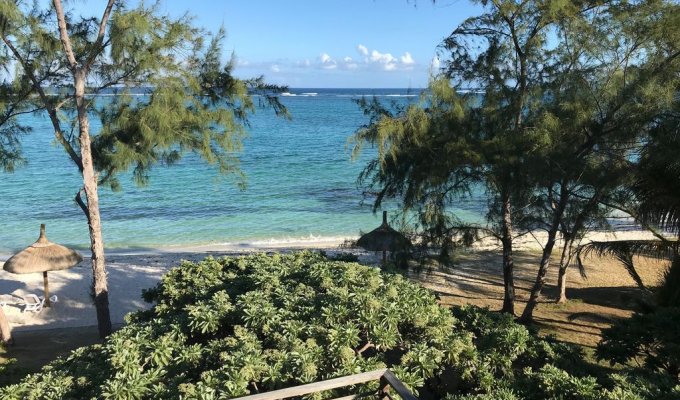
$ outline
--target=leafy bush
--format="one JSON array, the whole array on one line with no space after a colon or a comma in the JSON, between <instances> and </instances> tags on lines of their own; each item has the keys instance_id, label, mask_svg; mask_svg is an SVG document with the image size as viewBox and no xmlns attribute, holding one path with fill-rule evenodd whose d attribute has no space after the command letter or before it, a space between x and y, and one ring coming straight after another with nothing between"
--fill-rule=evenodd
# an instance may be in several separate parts
<instances>
[{"instance_id":1,"label":"leafy bush","mask_svg":"<svg viewBox=\"0 0 680 400\"><path fill-rule=\"evenodd\" d=\"M453 331L454 318L448 310L439 306L432 293L398 275L381 274L379 270L355 264L330 261L318 254L305 252L288 255L261 255L217 260L210 258L196 264L185 262L165 275L160 284L144 293L144 299L157 303L153 309L128 316L129 324L113 334L104 344L82 348L44 368L41 373L27 377L19 384L2 389L2 398L179 398L230 398L390 366L409 387L416 389L438 372L441 365L459 362L474 352L471 333Z\"/></svg>"},{"instance_id":2,"label":"leafy bush","mask_svg":"<svg viewBox=\"0 0 680 400\"><path fill-rule=\"evenodd\" d=\"M664 386L648 383L654 380L621 376L604 385L585 375L578 365L581 354L572 347L536 337L510 317L474 307L447 309L439 306L433 293L397 275L352 263L332 261L319 254L305 252L286 255L262 255L214 260L209 258L197 263L186 262L167 273L156 287L143 292L144 299L156 303L152 309L128 315L128 325L111 335L104 344L80 348L11 386L0 389L1 399L82 399L86 398L123 399L212 399L236 397L390 366L406 385L427 398L502 400L541 398L568 399L574 398L649 399L680 394L680 389L667 382ZM356 387L353 393L377 389L377 382ZM319 398L346 394L340 390L313 396Z\"/></svg>"}]
</instances>

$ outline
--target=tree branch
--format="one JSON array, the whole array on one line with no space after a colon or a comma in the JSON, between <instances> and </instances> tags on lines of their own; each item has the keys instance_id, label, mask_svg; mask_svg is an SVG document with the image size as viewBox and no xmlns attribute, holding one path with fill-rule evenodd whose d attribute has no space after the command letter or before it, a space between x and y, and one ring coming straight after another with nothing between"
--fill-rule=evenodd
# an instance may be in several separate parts
<instances>
[{"instance_id":1,"label":"tree branch","mask_svg":"<svg viewBox=\"0 0 680 400\"><path fill-rule=\"evenodd\" d=\"M5 44L10 50L17 60L22 66L32 83L34 88L39 95L44 106L47 111L53 126L55 136L60 143L81 172L83 171L82 161L80 157L75 151L69 142L64 137L56 111L52 106L48 98L35 75L32 65L20 54L18 50L9 39L5 36L4 32L0 31L0 36Z\"/></svg>"},{"instance_id":2,"label":"tree branch","mask_svg":"<svg viewBox=\"0 0 680 400\"><path fill-rule=\"evenodd\" d=\"M88 206L87 205L83 200L81 195L84 191L84 188L80 188L75 197L76 202L80 207L86 216L88 220L88 224L90 223L89 210Z\"/></svg>"},{"instance_id":3,"label":"tree branch","mask_svg":"<svg viewBox=\"0 0 680 400\"><path fill-rule=\"evenodd\" d=\"M357 355L361 355L363 352L372 347L375 347L375 345L369 341L365 344L365 345L358 349L355 349L355 351Z\"/></svg>"},{"instance_id":4,"label":"tree branch","mask_svg":"<svg viewBox=\"0 0 680 400\"><path fill-rule=\"evenodd\" d=\"M637 214L634 210L628 208L622 205L609 202L604 199L600 198L597 201L597 202L607 207L618 210L627 214L640 224L642 228L650 232L654 236L661 241L667 243L671 241L663 235L657 228L649 224L639 221ZM574 192L570 192L571 195L578 198L587 200L589 198L580 195Z\"/></svg>"},{"instance_id":5,"label":"tree branch","mask_svg":"<svg viewBox=\"0 0 680 400\"><path fill-rule=\"evenodd\" d=\"M109 0L106 7L101 19L97 38L93 45L93 46L83 68L88 70L95 59L101 50L103 46L104 38L106 30L106 26L110 17L110 14L115 3L115 0Z\"/></svg>"},{"instance_id":6,"label":"tree branch","mask_svg":"<svg viewBox=\"0 0 680 400\"><path fill-rule=\"evenodd\" d=\"M60 39L67 57L68 63L69 61L71 71L75 72L78 66L78 63L76 59L72 48L70 39L68 35L65 17L61 2L61 0L53 0L53 4L57 15L58 26L60 35Z\"/></svg>"}]
</instances>

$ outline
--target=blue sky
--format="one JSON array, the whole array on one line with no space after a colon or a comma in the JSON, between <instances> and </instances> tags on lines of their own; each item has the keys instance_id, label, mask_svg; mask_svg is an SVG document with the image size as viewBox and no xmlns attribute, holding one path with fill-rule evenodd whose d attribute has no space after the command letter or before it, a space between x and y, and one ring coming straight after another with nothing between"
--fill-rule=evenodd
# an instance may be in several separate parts
<instances>
[{"instance_id":1,"label":"blue sky","mask_svg":"<svg viewBox=\"0 0 680 400\"><path fill-rule=\"evenodd\" d=\"M326 87L341 88L362 87L385 88L417 88L426 86L438 44L465 18L479 13L480 8L466 0L441 0L434 4L429 0L289 0L257 0L195 1L165 0L161 8L172 15L179 15L186 12L196 17L196 24L216 32L222 24L226 28L225 57L234 52L238 61L235 74L240 77L251 77L263 74L269 82L296 87ZM93 1L84 4L94 15L99 15L103 2ZM74 2L79 7L84 3Z\"/></svg>"}]
</instances>

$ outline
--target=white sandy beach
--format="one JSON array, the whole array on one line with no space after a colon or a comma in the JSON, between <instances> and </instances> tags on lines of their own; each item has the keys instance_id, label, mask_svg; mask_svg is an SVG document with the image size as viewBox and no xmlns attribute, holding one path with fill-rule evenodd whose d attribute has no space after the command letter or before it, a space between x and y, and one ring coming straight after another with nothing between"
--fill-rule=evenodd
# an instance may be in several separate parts
<instances>
[{"instance_id":1,"label":"white sandy beach","mask_svg":"<svg viewBox=\"0 0 680 400\"><path fill-rule=\"evenodd\" d=\"M150 307L141 298L142 289L153 287L169 269L180 264L182 260L197 261L209 256L219 257L260 252L280 252L304 249L313 249L324 250L330 253L342 251L339 247L344 239L333 239L301 242L269 243L265 244L212 245L189 247L177 247L139 251L106 251L111 318L114 325L124 322L124 316L129 312ZM75 267L67 270L48 272L50 295L57 295L59 301L50 308L45 307L40 313L24 312L23 297L31 293L43 296L43 279L40 273L17 275L0 269L0 301L6 303L4 310L13 332L41 329L50 329L96 325L96 313L90 296L91 270L89 257L85 257L84 261ZM9 258L12 254L0 254L0 267ZM362 252L364 258L372 258L373 254Z\"/></svg>"},{"instance_id":2,"label":"white sandy beach","mask_svg":"<svg viewBox=\"0 0 680 400\"><path fill-rule=\"evenodd\" d=\"M261 252L282 252L303 249L320 249L330 253L348 251L339 247L345 241L338 238L324 240L299 242L269 243L265 246L260 244L214 245L191 247L177 247L136 252L116 251L107 251L107 264L111 319L114 324L123 323L126 313L150 307L141 298L142 289L153 287L170 268L179 265L181 260L198 261L210 255L216 257ZM91 271L88 257L83 262L69 270L49 272L50 294L58 295L58 302L49 308L45 308L39 313L23 312L23 296L33 293L39 296L43 294L43 282L41 273L18 275L0 270L0 301L5 302L4 310L14 332L42 329L89 326L96 325L96 315L90 295ZM651 233L636 231L625 231L615 233L597 233L590 236L590 240L652 239ZM517 249L540 250L539 242L545 235L527 235L518 240ZM352 252L361 256L362 261L377 262L379 255L353 248ZM499 245L492 240L485 240L475 248L483 250L496 249ZM12 255L0 253L0 266Z\"/></svg>"}]
</instances>

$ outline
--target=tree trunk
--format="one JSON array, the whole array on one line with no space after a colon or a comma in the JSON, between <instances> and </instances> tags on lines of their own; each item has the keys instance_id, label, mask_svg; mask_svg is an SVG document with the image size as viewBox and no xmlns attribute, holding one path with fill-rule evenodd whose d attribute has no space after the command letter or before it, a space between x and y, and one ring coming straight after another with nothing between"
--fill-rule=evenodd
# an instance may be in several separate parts
<instances>
[{"instance_id":1,"label":"tree trunk","mask_svg":"<svg viewBox=\"0 0 680 400\"><path fill-rule=\"evenodd\" d=\"M520 318L521 322L531 322L533 319L533 312L538 303L538 298L539 298L543 287L545 283L545 277L550 263L550 259L556 239L557 229L552 229L548 233L548 239L543 251L536 279L532 288L529 299Z\"/></svg>"},{"instance_id":2,"label":"tree trunk","mask_svg":"<svg viewBox=\"0 0 680 400\"><path fill-rule=\"evenodd\" d=\"M585 206L577 216L570 233L567 228L564 231L565 240L560 261L558 277L558 291L559 295L557 303L564 303L568 300L566 296L566 279L567 269L571 262L573 255L573 245L577 237L583 235L586 221L592 212L597 208L602 193L597 188L595 194L590 198Z\"/></svg>"},{"instance_id":3,"label":"tree trunk","mask_svg":"<svg viewBox=\"0 0 680 400\"><path fill-rule=\"evenodd\" d=\"M566 283L567 269L571 261L571 251L573 239L569 238L571 239L566 240L562 250L562 253L559 266L558 283L558 292L559 296L557 302L558 303L564 303L568 300L566 294Z\"/></svg>"},{"instance_id":4,"label":"tree trunk","mask_svg":"<svg viewBox=\"0 0 680 400\"><path fill-rule=\"evenodd\" d=\"M85 65L80 64L76 58L69 38L65 14L60 0L53 0L53 4L56 14L60 37L67 61L74 78L74 95L76 102L78 118L80 153L81 153L79 166L82 172L83 184L87 205L83 210L88 220L92 257L93 285L99 333L102 339L111 333L111 323L109 309L108 293L103 241L99 208L97 177L94 170L89 131L89 122L85 97L85 91L86 79L90 65L97 53L92 53L92 59L88 59ZM106 11L102 19L97 41L101 40L113 1L109 1Z\"/></svg>"},{"instance_id":5,"label":"tree trunk","mask_svg":"<svg viewBox=\"0 0 680 400\"><path fill-rule=\"evenodd\" d=\"M548 238L542 254L536 279L531 291L530 297L522 314L520 320L524 322L531 322L533 319L533 312L538 303L541 292L545 284L545 277L550 264L550 260L554 246L556 242L557 235L568 198L568 193L565 182L561 182L560 197L557 205L553 209L553 216L548 233Z\"/></svg>"},{"instance_id":6,"label":"tree trunk","mask_svg":"<svg viewBox=\"0 0 680 400\"><path fill-rule=\"evenodd\" d=\"M47 271L43 271L43 275L44 293L44 306L49 307L51 306L51 302L49 298L49 292L48 275Z\"/></svg>"},{"instance_id":7,"label":"tree trunk","mask_svg":"<svg viewBox=\"0 0 680 400\"><path fill-rule=\"evenodd\" d=\"M513 271L514 269L513 250L511 206L508 194L502 194L502 235L501 239L503 251L503 266L504 288L504 296L502 312L514 315L514 305L515 295Z\"/></svg>"},{"instance_id":8,"label":"tree trunk","mask_svg":"<svg viewBox=\"0 0 680 400\"><path fill-rule=\"evenodd\" d=\"M85 100L85 82L86 72L79 68L74 73L75 95L78 113L79 139L83 172L82 171L85 196L87 201L87 214L89 229L92 259L93 283L99 335L103 338L109 335L112 330L109 308L108 292L103 239L99 207L97 174L95 174L91 149L91 141L89 133L89 120Z\"/></svg>"},{"instance_id":9,"label":"tree trunk","mask_svg":"<svg viewBox=\"0 0 680 400\"><path fill-rule=\"evenodd\" d=\"M4 308L0 307L0 339L4 345L8 345L13 343L13 339L11 333L10 327L3 309Z\"/></svg>"}]
</instances>

